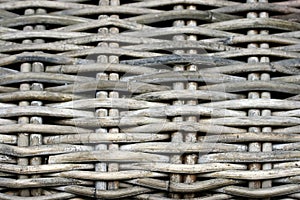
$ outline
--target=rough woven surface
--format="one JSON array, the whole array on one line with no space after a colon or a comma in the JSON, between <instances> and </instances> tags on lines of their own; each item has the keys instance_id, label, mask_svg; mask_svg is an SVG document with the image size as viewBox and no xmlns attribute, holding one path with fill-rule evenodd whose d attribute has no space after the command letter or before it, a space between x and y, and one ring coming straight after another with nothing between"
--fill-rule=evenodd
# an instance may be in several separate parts
<instances>
[{"instance_id":1,"label":"rough woven surface","mask_svg":"<svg viewBox=\"0 0 300 200\"><path fill-rule=\"evenodd\" d=\"M99 199L147 199L151 200L184 199L219 200L224 199L300 199L300 191L300 0L264 0L99 0L0 0L0 199L10 200Z\"/></svg>"}]
</instances>

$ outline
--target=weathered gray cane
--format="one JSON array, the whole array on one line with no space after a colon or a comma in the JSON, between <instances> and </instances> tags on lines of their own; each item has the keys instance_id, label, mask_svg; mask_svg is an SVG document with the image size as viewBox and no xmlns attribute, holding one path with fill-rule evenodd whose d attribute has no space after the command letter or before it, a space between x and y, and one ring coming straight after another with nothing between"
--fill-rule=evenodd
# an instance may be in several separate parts
<instances>
[{"instance_id":1,"label":"weathered gray cane","mask_svg":"<svg viewBox=\"0 0 300 200\"><path fill-rule=\"evenodd\" d=\"M300 0L99 0L0 0L0 200L35 200L134 199L154 200L183 199L219 200L224 199L278 199L295 200L300 198Z\"/></svg>"}]
</instances>

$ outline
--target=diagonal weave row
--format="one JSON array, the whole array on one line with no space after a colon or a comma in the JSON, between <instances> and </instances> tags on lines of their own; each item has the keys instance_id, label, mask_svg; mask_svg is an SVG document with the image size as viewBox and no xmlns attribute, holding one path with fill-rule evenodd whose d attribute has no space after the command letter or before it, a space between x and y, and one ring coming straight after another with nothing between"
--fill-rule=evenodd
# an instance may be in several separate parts
<instances>
[{"instance_id":1,"label":"diagonal weave row","mask_svg":"<svg viewBox=\"0 0 300 200\"><path fill-rule=\"evenodd\" d=\"M300 199L300 0L292 0L99 0L0 0L0 199L10 200L117 199L144 199L152 200L185 199L218 200L225 199Z\"/></svg>"}]
</instances>

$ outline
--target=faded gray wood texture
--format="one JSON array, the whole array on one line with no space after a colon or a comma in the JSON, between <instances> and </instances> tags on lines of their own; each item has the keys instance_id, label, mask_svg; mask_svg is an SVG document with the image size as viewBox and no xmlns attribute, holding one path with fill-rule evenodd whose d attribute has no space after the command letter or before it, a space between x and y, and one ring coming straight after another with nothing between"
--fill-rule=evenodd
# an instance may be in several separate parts
<instances>
[{"instance_id":1,"label":"faded gray wood texture","mask_svg":"<svg viewBox=\"0 0 300 200\"><path fill-rule=\"evenodd\" d=\"M284 199L295 200L300 198L300 13L300 0L273 1L269 0L123 0L28 0L24 1L2 0L0 4L0 199L13 200L33 200L138 199L147 200L192 199L212 200L231 199Z\"/></svg>"}]
</instances>

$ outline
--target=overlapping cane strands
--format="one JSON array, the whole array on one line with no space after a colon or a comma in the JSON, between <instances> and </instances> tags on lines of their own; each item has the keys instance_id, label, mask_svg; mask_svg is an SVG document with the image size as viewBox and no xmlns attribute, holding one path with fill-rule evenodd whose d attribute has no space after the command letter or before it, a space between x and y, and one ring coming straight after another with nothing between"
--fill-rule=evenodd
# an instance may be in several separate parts
<instances>
[{"instance_id":1,"label":"overlapping cane strands","mask_svg":"<svg viewBox=\"0 0 300 200\"><path fill-rule=\"evenodd\" d=\"M99 0L0 0L0 199L15 200L145 199L152 200L185 199L217 200L228 199L284 199L295 200L300 199L300 0Z\"/></svg>"}]
</instances>

